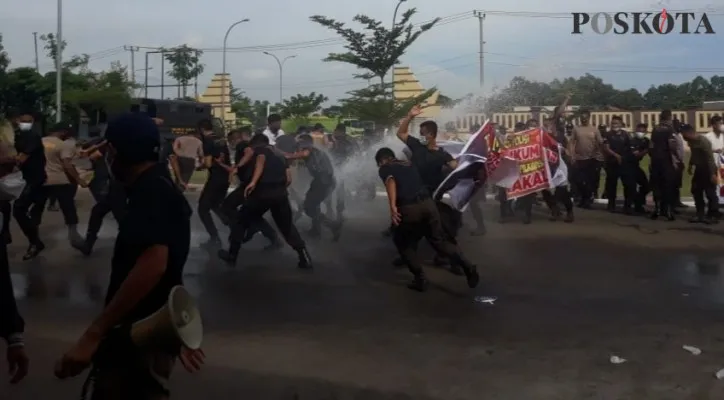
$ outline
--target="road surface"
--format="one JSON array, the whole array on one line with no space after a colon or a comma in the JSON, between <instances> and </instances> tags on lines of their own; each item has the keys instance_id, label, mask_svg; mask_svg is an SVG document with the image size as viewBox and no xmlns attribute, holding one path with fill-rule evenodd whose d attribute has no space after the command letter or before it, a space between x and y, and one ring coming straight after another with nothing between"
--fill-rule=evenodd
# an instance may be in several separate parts
<instances>
[{"instance_id":1,"label":"road surface","mask_svg":"<svg viewBox=\"0 0 724 400\"><path fill-rule=\"evenodd\" d=\"M379 234L388 223L383 200L351 213L340 243L309 241L316 268L313 273L297 270L291 249L270 254L262 251L264 240L260 238L250 244L236 268L231 270L199 247L192 249L184 281L200 302L206 330L205 349L208 357L205 369L194 377L179 369L172 379L173 399L434 399L438 400L531 399L724 399L724 383L713 376L724 367L724 274L721 270L724 226L704 227L615 215L599 210L577 212L576 223L549 222L541 209L532 225L495 223L496 204L488 204L489 232L484 238L461 234L465 253L479 265L482 279L479 289L467 290L464 279L430 267L431 291L421 294L405 289L409 274L389 264L395 253L389 240ZM0 399L74 399L79 395L82 378L59 383L52 375L52 363L75 340L98 311L105 289L115 225L109 216L96 252L88 259L69 249L59 212L46 214L42 229L48 248L36 261L20 262L26 243L15 225L11 257L17 296L27 321L28 350L32 359L31 374L20 386L10 388L4 379L0 380ZM89 197L80 196L81 220L88 219ZM194 244L206 239L198 220L194 220ZM496 296L494 304L475 302L477 296ZM697 357L681 348L687 344L703 350ZM611 364L611 356L627 359L623 364ZM299 225L309 228L306 218Z\"/></svg>"}]
</instances>

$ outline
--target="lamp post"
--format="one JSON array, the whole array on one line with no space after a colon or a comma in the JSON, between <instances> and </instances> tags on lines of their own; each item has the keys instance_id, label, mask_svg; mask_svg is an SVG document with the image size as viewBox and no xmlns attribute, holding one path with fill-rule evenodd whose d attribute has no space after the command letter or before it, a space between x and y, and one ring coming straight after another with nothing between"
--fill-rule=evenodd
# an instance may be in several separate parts
<instances>
[{"instance_id":1,"label":"lamp post","mask_svg":"<svg viewBox=\"0 0 724 400\"><path fill-rule=\"evenodd\" d=\"M226 71L226 57L227 43L228 37L232 29L242 23L247 22L250 20L245 18L234 23L230 25L225 34L223 42L222 59L222 73L221 102L221 119L225 127L226 123L226 86L227 82Z\"/></svg>"},{"instance_id":2,"label":"lamp post","mask_svg":"<svg viewBox=\"0 0 724 400\"><path fill-rule=\"evenodd\" d=\"M279 91L280 105L283 100L283 67L285 62L290 59L298 56L295 55L288 56L281 60L274 54L265 51L263 53L272 57L276 60L279 68Z\"/></svg>"},{"instance_id":3,"label":"lamp post","mask_svg":"<svg viewBox=\"0 0 724 400\"><path fill-rule=\"evenodd\" d=\"M56 122L61 123L62 113L62 55L63 49L62 24L62 0L57 0L57 21L56 44L56 118Z\"/></svg>"}]
</instances>

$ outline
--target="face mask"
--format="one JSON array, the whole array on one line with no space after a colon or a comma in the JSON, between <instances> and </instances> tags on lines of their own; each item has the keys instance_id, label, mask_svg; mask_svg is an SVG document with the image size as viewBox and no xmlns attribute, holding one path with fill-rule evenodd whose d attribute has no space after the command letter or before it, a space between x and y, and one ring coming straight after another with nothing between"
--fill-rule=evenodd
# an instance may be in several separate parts
<instances>
[{"instance_id":1,"label":"face mask","mask_svg":"<svg viewBox=\"0 0 724 400\"><path fill-rule=\"evenodd\" d=\"M32 129L33 125L33 123L29 122L21 122L19 123L18 124L18 128L22 131L29 131Z\"/></svg>"},{"instance_id":2,"label":"face mask","mask_svg":"<svg viewBox=\"0 0 724 400\"><path fill-rule=\"evenodd\" d=\"M644 132L637 132L639 131L635 132L635 137L638 138L643 138L644 136Z\"/></svg>"}]
</instances>

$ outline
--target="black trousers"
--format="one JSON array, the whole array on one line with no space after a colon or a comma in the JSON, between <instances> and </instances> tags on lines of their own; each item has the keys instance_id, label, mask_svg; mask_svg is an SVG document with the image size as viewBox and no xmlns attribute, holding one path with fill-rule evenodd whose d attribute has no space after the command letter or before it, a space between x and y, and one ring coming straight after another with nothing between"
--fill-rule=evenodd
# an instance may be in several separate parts
<instances>
[{"instance_id":1,"label":"black trousers","mask_svg":"<svg viewBox=\"0 0 724 400\"><path fill-rule=\"evenodd\" d=\"M44 207L44 190L43 183L32 183L28 182L22 193L13 203L13 215L18 223L19 227L30 243L32 245L41 243L39 236L38 229L39 221L32 218L29 211L38 207L36 206ZM38 214L42 217L42 211Z\"/></svg>"},{"instance_id":2,"label":"black trousers","mask_svg":"<svg viewBox=\"0 0 724 400\"><path fill-rule=\"evenodd\" d=\"M573 166L573 171L576 178L574 182L577 188L578 193L582 204L590 204L596 195L598 188L600 173L600 161L593 159L588 159L586 160L577 160Z\"/></svg>"},{"instance_id":3,"label":"black trousers","mask_svg":"<svg viewBox=\"0 0 724 400\"><path fill-rule=\"evenodd\" d=\"M304 211L312 220L312 227L311 231L318 234L321 230L322 225L332 226L334 222L321 212L321 204L333 193L336 184L334 178L330 177L324 177L322 178L314 178L311 182L303 202L303 207Z\"/></svg>"},{"instance_id":4,"label":"black trousers","mask_svg":"<svg viewBox=\"0 0 724 400\"><path fill-rule=\"evenodd\" d=\"M0 201L0 214L2 214L3 221L2 226L2 236L0 240L4 243L9 240L10 240L11 236L9 228L10 226L10 221L12 213L12 203L9 201Z\"/></svg>"},{"instance_id":5,"label":"black trousers","mask_svg":"<svg viewBox=\"0 0 724 400\"><path fill-rule=\"evenodd\" d=\"M664 214L672 212L675 206L676 192L678 192L677 182L678 178L676 169L672 163L652 160L650 171L650 181L658 212Z\"/></svg>"},{"instance_id":6,"label":"black trousers","mask_svg":"<svg viewBox=\"0 0 724 400\"><path fill-rule=\"evenodd\" d=\"M650 184L647 176L643 169L638 164L634 164L636 165L632 166L633 170L634 179L636 190L634 202L634 207L637 209L643 209L646 204L646 197L650 191Z\"/></svg>"},{"instance_id":7,"label":"black trousers","mask_svg":"<svg viewBox=\"0 0 724 400\"><path fill-rule=\"evenodd\" d=\"M229 184L228 179L209 179L203 187L199 200L197 209L199 217L207 232L213 238L218 238L219 234L211 214L212 210L223 221L225 216L222 210L222 205L227 195Z\"/></svg>"},{"instance_id":8,"label":"black trousers","mask_svg":"<svg viewBox=\"0 0 724 400\"><path fill-rule=\"evenodd\" d=\"M635 197L635 177L634 172L635 166L630 163L624 162L620 164L614 161L607 161L605 165L606 177L605 181L608 204L608 208L615 208L615 203L617 195L617 186L620 179L623 187L624 197L624 208L628 209L633 205Z\"/></svg>"},{"instance_id":9,"label":"black trousers","mask_svg":"<svg viewBox=\"0 0 724 400\"><path fill-rule=\"evenodd\" d=\"M559 186L554 189L553 194L548 190L543 190L542 195L545 202L551 211L555 213L559 212L558 203L563 204L565 211L569 213L573 211L573 203L571 198L571 194L566 186ZM531 201L531 207L534 200L534 197Z\"/></svg>"},{"instance_id":10,"label":"black trousers","mask_svg":"<svg viewBox=\"0 0 724 400\"><path fill-rule=\"evenodd\" d=\"M499 209L501 218L512 217L514 213L512 206L512 201L507 199L507 189L499 186L498 191Z\"/></svg>"},{"instance_id":11,"label":"black trousers","mask_svg":"<svg viewBox=\"0 0 724 400\"><path fill-rule=\"evenodd\" d=\"M258 231L265 237L272 242L276 242L279 240L276 232L272 226L263 217L256 220L248 222L248 227L246 232L234 232L234 230L241 228L237 222L239 217L239 207L242 207L246 199L244 195L244 190L246 186L242 181L239 186L226 196L222 203L220 217L223 223L231 228L232 234L241 239L238 239L243 243L249 242Z\"/></svg>"},{"instance_id":12,"label":"black trousers","mask_svg":"<svg viewBox=\"0 0 724 400\"><path fill-rule=\"evenodd\" d=\"M100 231L104 219L108 212L112 214L118 224L124 216L127 200L124 187L121 183L107 179L94 179L89 186L90 191L96 202L91 210L90 216L87 229L86 238L95 239Z\"/></svg>"},{"instance_id":13,"label":"black trousers","mask_svg":"<svg viewBox=\"0 0 724 400\"><path fill-rule=\"evenodd\" d=\"M705 214L710 217L716 217L718 213L719 199L717 193L717 185L711 182L711 177L714 173L710 173L706 169L702 168L700 173L698 166L693 173L691 184L691 193L694 198L697 216L703 217Z\"/></svg>"},{"instance_id":14,"label":"black trousers","mask_svg":"<svg viewBox=\"0 0 724 400\"><path fill-rule=\"evenodd\" d=\"M293 249L300 251L305 248L305 244L293 222L293 214L285 186L272 188L256 188L254 192L246 200L239 212L235 225L231 230L229 239L230 247L229 252L234 255L238 254L244 237L245 233L261 220L266 212L270 212L275 223L285 240Z\"/></svg>"},{"instance_id":15,"label":"black trousers","mask_svg":"<svg viewBox=\"0 0 724 400\"><path fill-rule=\"evenodd\" d=\"M468 261L464 259L458 247L452 242L446 239L447 235L443 227L443 222L439 212L438 207L432 199L426 199L416 203L398 207L401 217L401 223L393 228L393 241L403 261L408 267L411 273L418 279L424 279L424 272L421 261L417 253L417 248L420 240L425 237L436 252L449 260L452 266L456 266L468 271L473 267Z\"/></svg>"},{"instance_id":16,"label":"black trousers","mask_svg":"<svg viewBox=\"0 0 724 400\"><path fill-rule=\"evenodd\" d=\"M336 187L329 196L328 195L324 202L327 212L330 216L334 209L335 214L338 219L343 219L343 214L346 208L346 200L348 193L345 183L341 181L336 183Z\"/></svg>"}]
</instances>

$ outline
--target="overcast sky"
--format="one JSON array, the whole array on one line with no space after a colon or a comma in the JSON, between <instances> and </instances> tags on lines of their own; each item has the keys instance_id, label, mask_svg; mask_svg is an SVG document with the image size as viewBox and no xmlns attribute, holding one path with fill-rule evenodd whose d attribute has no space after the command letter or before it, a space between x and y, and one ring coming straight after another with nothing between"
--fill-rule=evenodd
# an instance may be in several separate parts
<instances>
[{"instance_id":1,"label":"overcast sky","mask_svg":"<svg viewBox=\"0 0 724 400\"><path fill-rule=\"evenodd\" d=\"M424 34L403 57L401 65L409 65L426 87L437 86L446 96L457 97L478 89L478 22L471 11L484 5L488 8L484 25L485 45L485 88L504 86L515 75L544 80L593 73L620 88L635 87L643 91L653 84L688 81L696 75L724 75L724 4L714 5L713 0L665 1L522 0L515 2L464 0L408 0L400 8L418 7L415 23L443 16L441 25ZM229 49L257 46L256 50L229 50L227 68L234 84L254 99L279 100L279 71L274 59L260 52L264 45L281 58L296 54L284 66L284 96L314 91L323 93L333 100L344 96L347 91L364 85L351 77L354 70L348 66L319 61L329 53L343 50L334 33L309 21L309 15L322 14L348 23L357 12L391 23L396 0L370 0L366 1L270 0L260 3L219 0L206 2L159 0L94 1L77 0L64 2L63 34L68 43L66 55L89 53L92 57L91 68L104 69L115 59L129 65L131 56L121 48L125 45L155 47L185 44L207 49L202 60L207 69L199 81L199 90L206 88L213 73L222 71L221 47L227 27L238 19L249 18L250 22L236 26L229 36ZM660 11L662 7L672 10L707 12L717 35L596 35L589 30L583 36L571 35L572 19L565 14L571 12ZM0 0L0 30L14 66L29 66L34 64L33 32L50 32L56 29L56 0L23 0L23 7L14 7L16 0ZM158 55L150 55L149 84L161 84L161 67ZM144 83L144 54L142 49L136 56L136 81ZM40 68L45 71L53 67L41 50ZM149 92L150 97L158 97L160 91Z\"/></svg>"}]
</instances>

